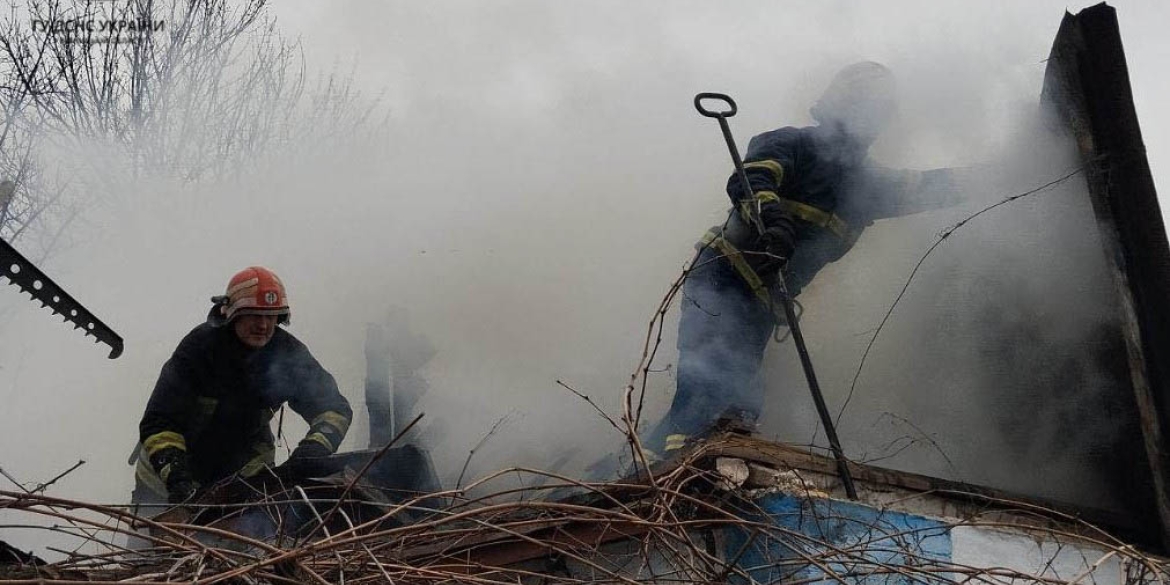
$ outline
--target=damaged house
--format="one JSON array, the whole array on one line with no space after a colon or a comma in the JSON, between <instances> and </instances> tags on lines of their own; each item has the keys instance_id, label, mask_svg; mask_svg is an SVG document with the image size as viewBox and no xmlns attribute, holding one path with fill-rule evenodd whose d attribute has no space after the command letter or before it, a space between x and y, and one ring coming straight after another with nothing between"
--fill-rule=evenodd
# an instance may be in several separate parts
<instances>
[{"instance_id":1,"label":"damaged house","mask_svg":"<svg viewBox=\"0 0 1170 585\"><path fill-rule=\"evenodd\" d=\"M119 507L64 500L36 493L0 492L0 508L55 518L63 526L110 544L99 552L72 552L65 560L49 564L6 548L0 551L0 584L291 582L302 583L627 583L656 582L819 583L986 583L1101 584L1160 583L1170 575L1164 556L1170 551L1170 480L1165 432L1170 375L1170 253L1136 116L1114 8L1103 4L1064 17L1049 57L1040 102L1050 126L1076 145L1081 165L1043 189L1075 186L1064 195L1080 198L1096 231L1082 236L1100 254L1084 274L1101 276L1090 288L1109 317L1094 343L1076 345L1074 358L1107 373L1100 384L1079 386L1076 391L1100 394L1101 409L1077 416L1102 417L1124 431L1105 437L1078 437L1100 468L1085 471L1108 479L1114 496L1094 502L1060 500L1060 489L1008 490L993 481L963 481L851 462L843 468L822 450L770 441L729 420L667 462L633 464L634 473L604 482L585 482L553 472L508 468L466 487L440 487L421 446L398 444L414 424L380 379L390 375L372 351L368 402L393 411L393 420L365 452L338 455L312 479L280 477L235 495L248 504L206 503L181 513L172 510L150 519ZM1020 351L997 356L1008 378L1029 365ZM1034 392L1060 393L1074 379L1056 377ZM117 539L142 534L147 548L128 550ZM379 332L371 330L371 348L387 344ZM1094 427L1074 418L1069 433ZM410 373L430 355L424 347ZM854 484L857 498L850 498L845 482Z\"/></svg>"}]
</instances>

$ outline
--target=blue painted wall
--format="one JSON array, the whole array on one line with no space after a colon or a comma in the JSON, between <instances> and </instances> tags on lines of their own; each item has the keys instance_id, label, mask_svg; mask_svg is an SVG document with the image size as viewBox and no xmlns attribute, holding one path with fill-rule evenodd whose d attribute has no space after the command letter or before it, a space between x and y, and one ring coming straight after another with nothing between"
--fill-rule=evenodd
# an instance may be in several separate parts
<instances>
[{"instance_id":1,"label":"blue painted wall","mask_svg":"<svg viewBox=\"0 0 1170 585\"><path fill-rule=\"evenodd\" d=\"M929 566L932 561L950 561L952 554L951 537L946 525L934 520L899 512L880 510L859 504L816 498L798 498L784 494L773 494L754 500L754 509L744 515L745 519L765 525L768 530L727 529L725 556L759 583L839 583L838 576L846 583L864 585L927 585L949 581L954 575L942 573L933 578L927 573L916 571L913 576L889 570L888 566ZM734 582L746 582L742 575L731 577Z\"/></svg>"}]
</instances>

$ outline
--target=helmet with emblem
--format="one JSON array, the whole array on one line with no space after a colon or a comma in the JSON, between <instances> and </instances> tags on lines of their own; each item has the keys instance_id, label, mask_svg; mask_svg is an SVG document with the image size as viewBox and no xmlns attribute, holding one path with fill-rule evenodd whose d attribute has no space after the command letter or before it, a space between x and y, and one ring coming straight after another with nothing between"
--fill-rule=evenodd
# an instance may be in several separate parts
<instances>
[{"instance_id":1,"label":"helmet with emblem","mask_svg":"<svg viewBox=\"0 0 1170 585\"><path fill-rule=\"evenodd\" d=\"M251 266L237 273L230 279L224 296L215 299L219 305L221 314L227 323L239 315L279 315L278 323L287 324L290 319L290 311L284 285L278 276L269 269L258 266Z\"/></svg>"}]
</instances>

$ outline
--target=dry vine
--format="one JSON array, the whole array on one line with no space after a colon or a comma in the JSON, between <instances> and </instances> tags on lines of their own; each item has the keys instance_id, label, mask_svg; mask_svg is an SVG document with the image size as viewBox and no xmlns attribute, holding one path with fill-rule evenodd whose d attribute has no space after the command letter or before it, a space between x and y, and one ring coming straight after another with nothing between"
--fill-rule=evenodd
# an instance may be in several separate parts
<instances>
[{"instance_id":1,"label":"dry vine","mask_svg":"<svg viewBox=\"0 0 1170 585\"><path fill-rule=\"evenodd\" d=\"M584 483L565 476L524 468L503 469L459 490L364 502L368 490L343 490L341 498L319 498L319 492L294 487L239 504L192 506L220 511L224 516L207 524L166 520L173 512L149 520L124 506L94 504L35 493L0 491L0 511L30 516L20 525L28 529L45 520L61 523L35 528L74 535L94 544L52 564L0 568L0 585L69 585L79 583L317 583L472 583L484 585L525 582L573 584L671 582L872 582L880 580L927 585L1023 582L1050 585L1084 585L1107 577L1107 582L1162 583L1167 564L1077 520L1029 505L987 501L987 509L1014 509L1017 517L1046 518L1046 522L1013 523L1000 513L907 524L905 515L874 507L871 515L857 514L857 506L797 488L729 489L711 464L714 440L637 482ZM1023 532L1082 554L1076 574L1059 574L1051 560L1032 571L956 564L936 543L957 526ZM271 521L269 534L247 536L238 531L246 514L262 514ZM497 481L517 473L541 486L492 490ZM359 506L376 507L379 513L356 518L351 512ZM124 545L130 535L144 540L145 546L132 551ZM295 530L283 524L298 514L309 521ZM297 533L316 535L305 543L295 539Z\"/></svg>"}]
</instances>

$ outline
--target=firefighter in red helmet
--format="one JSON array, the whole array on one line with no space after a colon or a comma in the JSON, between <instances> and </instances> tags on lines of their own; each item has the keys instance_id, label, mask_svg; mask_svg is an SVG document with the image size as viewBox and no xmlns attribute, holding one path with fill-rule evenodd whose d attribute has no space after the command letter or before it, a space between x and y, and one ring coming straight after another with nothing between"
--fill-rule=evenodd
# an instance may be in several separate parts
<instances>
[{"instance_id":1,"label":"firefighter in red helmet","mask_svg":"<svg viewBox=\"0 0 1170 585\"><path fill-rule=\"evenodd\" d=\"M187 334L164 365L140 423L140 449L137 463L134 501L141 503L184 502L201 487L234 475L253 476L274 463L274 439L269 424L276 410L286 403L310 424L309 431L289 457L291 462L335 453L349 427L353 412L331 376L293 335L277 325L289 323L290 311L284 285L274 272L252 265L232 277L223 296L215 297L207 320Z\"/></svg>"}]
</instances>

